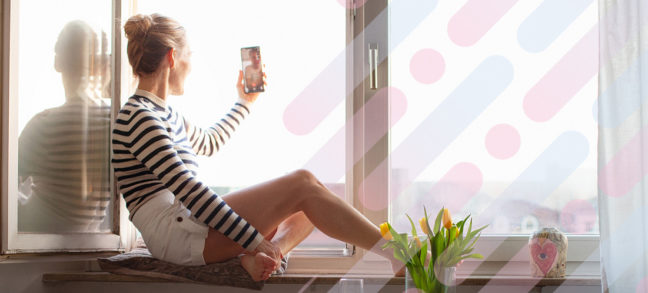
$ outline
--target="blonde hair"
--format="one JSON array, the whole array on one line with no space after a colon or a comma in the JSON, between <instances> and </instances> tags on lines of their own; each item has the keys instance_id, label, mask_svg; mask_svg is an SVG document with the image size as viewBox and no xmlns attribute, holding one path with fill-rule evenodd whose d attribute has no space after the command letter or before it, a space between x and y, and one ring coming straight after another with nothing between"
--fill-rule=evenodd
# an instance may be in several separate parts
<instances>
[{"instance_id":1,"label":"blonde hair","mask_svg":"<svg viewBox=\"0 0 648 293\"><path fill-rule=\"evenodd\" d=\"M125 33L128 40L127 51L129 61L135 75L140 76L150 74L157 70L161 61L170 49L174 49L179 52L185 47L186 43L185 29L176 21L168 17L157 14L147 15L139 14L129 18L124 27Z\"/></svg>"}]
</instances>

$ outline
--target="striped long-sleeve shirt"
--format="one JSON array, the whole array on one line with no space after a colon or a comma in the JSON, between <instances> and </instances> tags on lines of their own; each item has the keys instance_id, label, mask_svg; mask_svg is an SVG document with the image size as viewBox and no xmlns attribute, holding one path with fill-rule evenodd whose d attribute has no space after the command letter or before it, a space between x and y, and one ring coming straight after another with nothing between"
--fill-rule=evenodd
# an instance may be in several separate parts
<instances>
[{"instance_id":1,"label":"striped long-sleeve shirt","mask_svg":"<svg viewBox=\"0 0 648 293\"><path fill-rule=\"evenodd\" d=\"M216 194L206 185L197 179L198 165L196 161L196 155L210 155L218 151L249 112L249 104L240 99L223 118L207 129L203 129L193 126L176 111L167 105L165 101L146 91L138 90L123 107L116 119L113 134L113 165L119 189L125 200L131 219L140 207L159 192L166 189L170 190L175 196L191 213L193 217L222 233L248 250L254 250L263 240L263 235L237 214Z\"/></svg>"},{"instance_id":2,"label":"striped long-sleeve shirt","mask_svg":"<svg viewBox=\"0 0 648 293\"><path fill-rule=\"evenodd\" d=\"M108 163L110 128L110 105L101 101L78 97L69 99L64 105L41 112L32 118L21 133L19 140L19 175L24 181L30 176L34 182L31 186L32 196L37 197L42 204L37 208L50 210L32 211L33 215L51 213L59 215L58 221L44 217L18 221L20 231L59 232L94 232L105 218L108 205L110 201L110 167ZM44 227L55 230L38 230ZM34 209L30 203L26 207Z\"/></svg>"}]
</instances>

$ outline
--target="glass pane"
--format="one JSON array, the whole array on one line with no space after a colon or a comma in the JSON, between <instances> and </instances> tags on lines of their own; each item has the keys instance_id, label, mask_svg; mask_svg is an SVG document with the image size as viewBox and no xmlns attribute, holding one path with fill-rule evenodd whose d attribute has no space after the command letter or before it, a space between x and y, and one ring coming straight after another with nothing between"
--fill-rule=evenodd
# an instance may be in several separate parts
<instances>
[{"instance_id":1,"label":"glass pane","mask_svg":"<svg viewBox=\"0 0 648 293\"><path fill-rule=\"evenodd\" d=\"M250 1L185 1L179 6L177 1L138 0L138 13L159 13L177 19L186 29L192 52L192 70L185 83L185 92L182 97L169 97L169 103L195 124L208 127L228 111L237 99L235 83L242 66L240 48L258 46L268 78L268 87L251 108L251 113L232 138L215 156L199 158L201 179L221 195L275 178L301 168L310 170L337 195L344 197L345 176L344 163L345 83L344 63L333 63L343 53L345 46L345 8L336 1ZM309 123L290 113L297 101L310 103L335 102L317 126L305 130L300 126ZM335 241L316 231L303 243L302 247L342 247L342 243ZM316 79L321 83L326 92L314 97L302 95ZM319 75L326 68L332 68L332 74Z\"/></svg>"},{"instance_id":2,"label":"glass pane","mask_svg":"<svg viewBox=\"0 0 648 293\"><path fill-rule=\"evenodd\" d=\"M393 1L391 5L391 83L401 95L395 98L407 101L407 113L392 120L392 167L391 214L399 229L410 229L405 213L417 219L423 215L423 205L433 214L443 206L449 208L456 222L471 213L477 225L490 224L485 233L492 234L528 233L544 226L556 227L564 232L583 234L598 234L597 205L597 128L596 115L598 51L597 9L595 1L575 1L558 5L551 1L480 1L438 2L436 7L422 8L402 7L402 1Z\"/></svg>"},{"instance_id":3,"label":"glass pane","mask_svg":"<svg viewBox=\"0 0 648 293\"><path fill-rule=\"evenodd\" d=\"M19 76L18 122L19 126L19 187L18 232L58 233L109 232L112 228L109 153L110 115L111 95L110 87L111 69L110 64L112 11L111 1L65 0L58 1L36 0L22 0L20 4L19 28L18 32Z\"/></svg>"}]
</instances>

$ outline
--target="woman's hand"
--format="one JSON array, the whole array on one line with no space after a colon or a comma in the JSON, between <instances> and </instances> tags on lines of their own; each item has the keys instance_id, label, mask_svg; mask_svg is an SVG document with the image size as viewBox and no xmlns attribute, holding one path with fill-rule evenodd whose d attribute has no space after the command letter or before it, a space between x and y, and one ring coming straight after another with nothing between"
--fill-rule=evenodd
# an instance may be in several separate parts
<instances>
[{"instance_id":1,"label":"woman's hand","mask_svg":"<svg viewBox=\"0 0 648 293\"><path fill-rule=\"evenodd\" d=\"M236 85L238 92L240 98L245 100L249 102L254 102L258 97L261 93L261 92L246 93L244 87L243 75L243 71L239 69L239 74L237 83ZM263 73L263 80L264 88L267 87L265 68L265 65L263 65L264 70Z\"/></svg>"},{"instance_id":2,"label":"woman's hand","mask_svg":"<svg viewBox=\"0 0 648 293\"><path fill-rule=\"evenodd\" d=\"M255 253L262 252L274 259L276 263L275 265L275 269L279 268L279 267L281 263L282 254L279 248L275 245L269 241L264 239L257 247L254 252Z\"/></svg>"}]
</instances>

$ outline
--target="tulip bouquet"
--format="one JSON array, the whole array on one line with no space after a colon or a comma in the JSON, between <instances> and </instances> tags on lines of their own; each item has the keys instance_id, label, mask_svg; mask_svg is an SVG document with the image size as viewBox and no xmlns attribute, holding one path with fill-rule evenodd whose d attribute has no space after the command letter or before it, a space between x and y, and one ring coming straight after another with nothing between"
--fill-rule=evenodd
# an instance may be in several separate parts
<instances>
[{"instance_id":1,"label":"tulip bouquet","mask_svg":"<svg viewBox=\"0 0 648 293\"><path fill-rule=\"evenodd\" d=\"M426 235L418 236L415 225L411 218L407 216L412 227L411 232L412 238L406 233L397 233L390 224L386 222L380 225L381 234L388 241L382 248L393 248L395 258L403 262L406 266L416 287L425 292L446 292L449 284L442 283L439 279L440 271L445 268L455 267L463 260L469 258L483 258L481 254L472 253L475 244L485 226L472 231L472 221L469 214L465 219L453 224L448 209L442 208L436 216L433 230L430 225L427 212L424 207L425 216L419 222L422 232ZM465 223L469 223L465 230ZM430 253L428 260L428 248Z\"/></svg>"}]
</instances>

